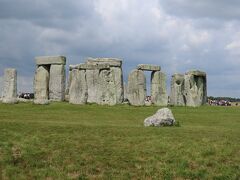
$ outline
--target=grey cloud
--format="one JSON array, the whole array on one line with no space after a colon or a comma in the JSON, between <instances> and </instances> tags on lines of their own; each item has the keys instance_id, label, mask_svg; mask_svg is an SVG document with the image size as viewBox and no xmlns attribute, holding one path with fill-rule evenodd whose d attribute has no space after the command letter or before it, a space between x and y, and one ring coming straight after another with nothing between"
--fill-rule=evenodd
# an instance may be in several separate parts
<instances>
[{"instance_id":1,"label":"grey cloud","mask_svg":"<svg viewBox=\"0 0 240 180\"><path fill-rule=\"evenodd\" d=\"M210 0L212 1L206 0L197 1L187 0L169 0L167 1L163 0L159 0L165 11L170 14L177 16L181 16L189 18L210 18L224 20L232 20L234 19L239 20L240 16L240 12L239 9L240 5L240 1L238 0Z\"/></svg>"}]
</instances>

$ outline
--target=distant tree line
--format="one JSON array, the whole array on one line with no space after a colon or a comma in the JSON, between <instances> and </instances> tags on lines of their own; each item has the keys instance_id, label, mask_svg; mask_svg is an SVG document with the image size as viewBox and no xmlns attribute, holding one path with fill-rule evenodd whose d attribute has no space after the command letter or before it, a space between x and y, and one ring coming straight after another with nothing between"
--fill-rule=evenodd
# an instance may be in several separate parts
<instances>
[{"instance_id":1,"label":"distant tree line","mask_svg":"<svg viewBox=\"0 0 240 180\"><path fill-rule=\"evenodd\" d=\"M231 102L240 102L240 98L225 97L218 97L208 96L208 99L213 100L218 100L216 101L225 100Z\"/></svg>"}]
</instances>

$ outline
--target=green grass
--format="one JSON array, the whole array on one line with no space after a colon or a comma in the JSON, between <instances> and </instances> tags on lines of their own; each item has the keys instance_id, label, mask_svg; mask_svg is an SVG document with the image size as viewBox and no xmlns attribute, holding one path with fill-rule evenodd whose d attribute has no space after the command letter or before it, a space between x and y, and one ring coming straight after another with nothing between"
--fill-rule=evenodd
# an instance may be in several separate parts
<instances>
[{"instance_id":1,"label":"green grass","mask_svg":"<svg viewBox=\"0 0 240 180\"><path fill-rule=\"evenodd\" d=\"M22 103L15 105L0 104L0 173L3 179L225 179L240 179L240 107L210 107L206 106L197 108L177 107L171 107L176 120L180 122L180 127L167 127L161 128L143 127L144 119L156 112L159 107L133 107L125 105L112 107L106 106L91 105L79 106L66 103L55 103L46 106L34 105L30 103Z\"/></svg>"}]
</instances>

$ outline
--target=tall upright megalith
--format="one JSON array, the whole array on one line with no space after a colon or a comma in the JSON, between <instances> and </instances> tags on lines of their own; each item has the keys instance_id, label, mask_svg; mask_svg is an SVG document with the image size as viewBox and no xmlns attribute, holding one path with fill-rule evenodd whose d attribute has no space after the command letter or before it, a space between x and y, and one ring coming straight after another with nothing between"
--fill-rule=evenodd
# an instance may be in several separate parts
<instances>
[{"instance_id":1,"label":"tall upright megalith","mask_svg":"<svg viewBox=\"0 0 240 180\"><path fill-rule=\"evenodd\" d=\"M184 80L184 76L183 74L179 74L175 73L177 74L172 75L171 84L170 102L171 105L181 106L185 106L186 104L186 100L184 94L184 87L185 89Z\"/></svg>"},{"instance_id":2,"label":"tall upright megalith","mask_svg":"<svg viewBox=\"0 0 240 180\"><path fill-rule=\"evenodd\" d=\"M42 66L44 65L37 67L37 69L35 73L34 82L34 103L37 104L47 104L49 100L49 76L50 78L49 71L49 67L47 66Z\"/></svg>"},{"instance_id":3,"label":"tall upright megalith","mask_svg":"<svg viewBox=\"0 0 240 180\"><path fill-rule=\"evenodd\" d=\"M16 69L9 68L4 70L4 80L3 84L2 101L4 103L16 103L17 101L17 73Z\"/></svg>"},{"instance_id":4,"label":"tall upright megalith","mask_svg":"<svg viewBox=\"0 0 240 180\"><path fill-rule=\"evenodd\" d=\"M65 97L65 81L66 77L65 72L65 65L61 64L52 64L50 67L50 72L49 89L49 99L55 101L63 101Z\"/></svg>"},{"instance_id":5,"label":"tall upright megalith","mask_svg":"<svg viewBox=\"0 0 240 180\"><path fill-rule=\"evenodd\" d=\"M185 84L184 86L186 101L186 105L189 106L197 106L204 105L207 101L207 84L206 73L198 70L192 70L185 73L184 80Z\"/></svg>"},{"instance_id":6,"label":"tall upright megalith","mask_svg":"<svg viewBox=\"0 0 240 180\"><path fill-rule=\"evenodd\" d=\"M122 64L122 60L115 58L88 58L86 62L86 66L89 67L86 71L87 82L88 90L88 102L94 102L98 104L103 104L112 105L119 104L123 102L124 95L123 94L123 83Z\"/></svg>"},{"instance_id":7,"label":"tall upright megalith","mask_svg":"<svg viewBox=\"0 0 240 180\"><path fill-rule=\"evenodd\" d=\"M71 73L72 78L71 79L71 83L69 89L69 103L76 104L85 104L87 101L88 94L87 89L86 74L86 70L72 69Z\"/></svg>"},{"instance_id":8,"label":"tall upright megalith","mask_svg":"<svg viewBox=\"0 0 240 180\"><path fill-rule=\"evenodd\" d=\"M34 90L35 98L34 103L39 104L46 104L48 100L53 101L63 101L65 97L65 77L66 79L65 71L66 57L62 56L39 56L41 57L36 57L36 69L34 81Z\"/></svg>"},{"instance_id":9,"label":"tall upright megalith","mask_svg":"<svg viewBox=\"0 0 240 180\"><path fill-rule=\"evenodd\" d=\"M151 100L154 105L163 106L167 106L168 102L168 96L166 86L166 76L163 72L159 71L153 71L151 75Z\"/></svg>"},{"instance_id":10,"label":"tall upright megalith","mask_svg":"<svg viewBox=\"0 0 240 180\"><path fill-rule=\"evenodd\" d=\"M128 77L128 85L127 89L128 99L131 105L137 106L141 106L145 104L146 92L146 78L143 71L135 69L136 70L131 71L131 72Z\"/></svg>"}]
</instances>

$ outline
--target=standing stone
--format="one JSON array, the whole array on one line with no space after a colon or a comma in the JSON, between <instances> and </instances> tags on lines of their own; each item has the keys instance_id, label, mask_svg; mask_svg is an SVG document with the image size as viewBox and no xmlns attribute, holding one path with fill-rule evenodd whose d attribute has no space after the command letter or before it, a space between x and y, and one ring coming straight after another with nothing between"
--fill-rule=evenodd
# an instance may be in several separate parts
<instances>
[{"instance_id":1,"label":"standing stone","mask_svg":"<svg viewBox=\"0 0 240 180\"><path fill-rule=\"evenodd\" d=\"M4 70L4 82L2 98L2 102L5 103L16 103L17 101L17 71L15 69L11 69L9 68Z\"/></svg>"},{"instance_id":2,"label":"standing stone","mask_svg":"<svg viewBox=\"0 0 240 180\"><path fill-rule=\"evenodd\" d=\"M186 105L186 100L184 94L184 75L180 74L174 74L173 76L172 74L171 85L171 89L170 100L170 104L179 106L183 106Z\"/></svg>"},{"instance_id":3,"label":"standing stone","mask_svg":"<svg viewBox=\"0 0 240 180\"><path fill-rule=\"evenodd\" d=\"M85 104L87 101L88 93L87 88L86 75L86 71L84 70L73 69L72 72L72 78L70 87L69 92L69 103L76 104Z\"/></svg>"},{"instance_id":4,"label":"standing stone","mask_svg":"<svg viewBox=\"0 0 240 180\"><path fill-rule=\"evenodd\" d=\"M68 77L67 86L65 92L65 100L68 101L69 101L69 91L72 79L72 70L73 69L69 68L69 72Z\"/></svg>"},{"instance_id":5,"label":"standing stone","mask_svg":"<svg viewBox=\"0 0 240 180\"><path fill-rule=\"evenodd\" d=\"M98 88L99 74L100 70L96 69L94 70L86 70L86 75L88 91L88 97L87 102L90 103L97 103L98 99L97 96Z\"/></svg>"},{"instance_id":6,"label":"standing stone","mask_svg":"<svg viewBox=\"0 0 240 180\"><path fill-rule=\"evenodd\" d=\"M86 76L87 74L88 94L88 102L94 102L99 104L103 104L112 105L119 104L123 102L123 84L122 65L122 61L118 59L114 58L100 58L92 59L94 58L89 58L86 62L85 66L90 68L95 66L95 68L91 70L87 69Z\"/></svg>"},{"instance_id":7,"label":"standing stone","mask_svg":"<svg viewBox=\"0 0 240 180\"><path fill-rule=\"evenodd\" d=\"M206 74L207 73L200 71L196 70L192 70L192 71L187 72L184 77L185 79L185 89L186 105L195 107L197 106L204 105L207 101L207 86L206 81L207 83Z\"/></svg>"},{"instance_id":8,"label":"standing stone","mask_svg":"<svg viewBox=\"0 0 240 180\"><path fill-rule=\"evenodd\" d=\"M124 101L127 101L128 97L127 96L127 83L124 82L124 87L123 85L124 89Z\"/></svg>"},{"instance_id":9,"label":"standing stone","mask_svg":"<svg viewBox=\"0 0 240 180\"><path fill-rule=\"evenodd\" d=\"M168 102L168 98L166 86L166 76L163 72L157 71L153 71L151 75L151 100L153 104L161 106L167 106Z\"/></svg>"},{"instance_id":10,"label":"standing stone","mask_svg":"<svg viewBox=\"0 0 240 180\"><path fill-rule=\"evenodd\" d=\"M34 103L37 104L48 104L49 94L49 67L47 66L38 66L36 72L35 71L34 86Z\"/></svg>"},{"instance_id":11,"label":"standing stone","mask_svg":"<svg viewBox=\"0 0 240 180\"><path fill-rule=\"evenodd\" d=\"M114 86L114 72L113 74L112 70L101 70L99 74L98 86L97 97L97 103L100 104L105 105L103 104L110 105L115 105L117 100L116 97L116 90Z\"/></svg>"},{"instance_id":12,"label":"standing stone","mask_svg":"<svg viewBox=\"0 0 240 180\"><path fill-rule=\"evenodd\" d=\"M65 98L65 77L66 79L65 70L65 65L58 65L52 64L50 68L50 72L49 89L49 99L55 101L63 101Z\"/></svg>"},{"instance_id":13,"label":"standing stone","mask_svg":"<svg viewBox=\"0 0 240 180\"><path fill-rule=\"evenodd\" d=\"M34 87L36 93L38 93L38 91L41 91L42 95L35 95L35 98L36 97L34 102L40 104L44 104L49 101L45 101L47 100L45 99L53 101L63 101L65 98L65 71L66 57L62 56L41 56L35 58L37 66L35 77L36 78L38 82L34 82L34 86L46 87L41 90L39 90L39 87ZM48 73L39 71L39 72L37 72L39 67L42 67L40 70L44 71L42 68L45 68L48 72ZM38 73L41 73L39 74L43 77L39 77ZM44 93L48 93L47 95ZM39 81L44 81L42 82Z\"/></svg>"},{"instance_id":14,"label":"standing stone","mask_svg":"<svg viewBox=\"0 0 240 180\"><path fill-rule=\"evenodd\" d=\"M140 106L144 105L145 100L146 96L146 78L142 70L134 70L129 74L128 79L128 99L131 105Z\"/></svg>"}]
</instances>

